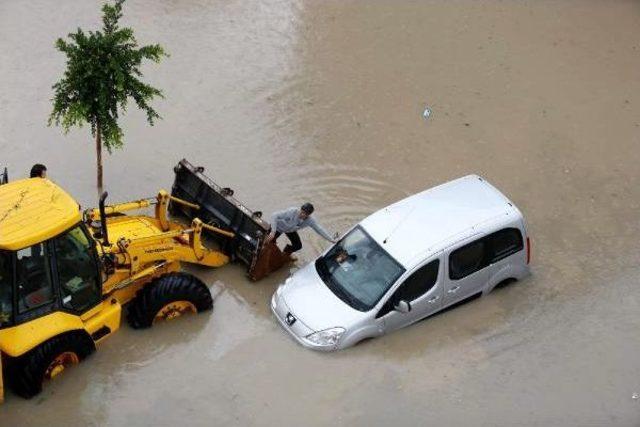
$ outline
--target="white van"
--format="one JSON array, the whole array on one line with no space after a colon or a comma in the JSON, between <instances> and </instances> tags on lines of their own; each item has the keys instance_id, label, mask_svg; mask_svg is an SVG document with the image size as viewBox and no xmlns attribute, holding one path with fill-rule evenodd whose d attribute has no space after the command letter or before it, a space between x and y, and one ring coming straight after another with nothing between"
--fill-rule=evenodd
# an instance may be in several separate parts
<instances>
[{"instance_id":1,"label":"white van","mask_svg":"<svg viewBox=\"0 0 640 427\"><path fill-rule=\"evenodd\" d=\"M312 349L329 351L349 347L365 339L375 337L406 326L459 302L488 293L498 285L524 278L529 272L530 246L524 219L518 208L493 186L477 175L470 175L438 186L407 198L376 212L351 229L333 246L315 260L296 272L277 288L271 302L272 311L282 326L301 344Z\"/></svg>"}]
</instances>

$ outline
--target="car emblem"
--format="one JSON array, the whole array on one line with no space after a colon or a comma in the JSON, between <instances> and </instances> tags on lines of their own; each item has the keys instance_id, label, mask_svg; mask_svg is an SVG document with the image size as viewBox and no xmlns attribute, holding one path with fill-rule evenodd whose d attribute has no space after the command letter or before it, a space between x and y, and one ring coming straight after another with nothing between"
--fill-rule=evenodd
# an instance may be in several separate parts
<instances>
[{"instance_id":1,"label":"car emblem","mask_svg":"<svg viewBox=\"0 0 640 427\"><path fill-rule=\"evenodd\" d=\"M291 326L296 322L296 318L290 313L287 313L286 318L285 317L286 323L290 326Z\"/></svg>"}]
</instances>

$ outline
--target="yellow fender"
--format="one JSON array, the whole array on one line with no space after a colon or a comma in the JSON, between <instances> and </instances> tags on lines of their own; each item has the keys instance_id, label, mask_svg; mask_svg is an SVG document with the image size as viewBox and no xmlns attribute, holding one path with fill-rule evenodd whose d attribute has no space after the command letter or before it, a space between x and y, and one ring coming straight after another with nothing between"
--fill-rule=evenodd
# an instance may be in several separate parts
<instances>
[{"instance_id":1,"label":"yellow fender","mask_svg":"<svg viewBox=\"0 0 640 427\"><path fill-rule=\"evenodd\" d=\"M53 313L14 327L4 329L0 331L0 351L12 357L17 357L22 355L49 339L60 334L74 330L80 330L85 331L85 326L79 316L75 316L64 312L55 312Z\"/></svg>"}]
</instances>

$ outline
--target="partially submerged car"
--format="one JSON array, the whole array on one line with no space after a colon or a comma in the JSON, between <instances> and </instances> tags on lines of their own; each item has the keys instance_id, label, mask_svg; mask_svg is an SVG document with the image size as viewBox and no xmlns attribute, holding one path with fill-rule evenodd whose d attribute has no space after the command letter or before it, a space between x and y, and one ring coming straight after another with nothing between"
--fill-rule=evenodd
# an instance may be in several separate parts
<instances>
[{"instance_id":1,"label":"partially submerged car","mask_svg":"<svg viewBox=\"0 0 640 427\"><path fill-rule=\"evenodd\" d=\"M406 326L462 301L488 293L498 285L521 279L529 274L530 245L523 216L517 207L498 190L481 177L470 175L438 186L407 198L374 213L352 228L333 246L315 260L296 272L278 287L271 300L271 308L279 323L301 344L311 349L328 351L346 348L366 339L378 336Z\"/></svg>"}]
</instances>

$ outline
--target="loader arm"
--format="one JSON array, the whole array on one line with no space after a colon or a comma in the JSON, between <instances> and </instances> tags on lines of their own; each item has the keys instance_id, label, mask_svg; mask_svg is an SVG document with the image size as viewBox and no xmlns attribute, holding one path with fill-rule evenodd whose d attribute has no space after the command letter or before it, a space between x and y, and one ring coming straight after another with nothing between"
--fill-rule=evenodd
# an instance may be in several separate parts
<instances>
[{"instance_id":1,"label":"loader arm","mask_svg":"<svg viewBox=\"0 0 640 427\"><path fill-rule=\"evenodd\" d=\"M110 245L102 247L103 253L113 256L115 267L112 276L105 282L104 293L108 295L132 285L136 285L170 271L174 271L180 262L184 262L211 267L221 267L229 262L229 257L220 251L208 248L202 244L202 232L205 227L211 232L219 233L227 237L232 237L233 233L203 224L198 218L194 219L190 228L185 228L174 222L169 223L170 231L161 231L159 220L149 217L134 217L124 216L111 219L109 226L109 233L117 238Z\"/></svg>"},{"instance_id":2,"label":"loader arm","mask_svg":"<svg viewBox=\"0 0 640 427\"><path fill-rule=\"evenodd\" d=\"M146 198L118 204L104 206L104 211L106 216L119 214L130 211L143 209L155 205L155 215L163 231L168 231L170 228L169 224L170 222L167 216L167 210L169 201L185 206L194 210L199 210L199 205L180 199L169 194L164 190L160 190L155 198ZM93 208L85 211L85 221L99 221L101 218L100 208Z\"/></svg>"},{"instance_id":3,"label":"loader arm","mask_svg":"<svg viewBox=\"0 0 640 427\"><path fill-rule=\"evenodd\" d=\"M228 263L229 257L221 252L207 248L202 243L202 231L205 225L197 218L192 221L191 228L186 229L179 227L174 223L171 224L173 229L150 236L129 239L121 238L116 243L120 253L126 253L126 258L131 267L131 271L139 271L147 265L161 261L180 261L214 267L219 267ZM207 225L207 229L228 236L233 236L233 234Z\"/></svg>"},{"instance_id":4,"label":"loader arm","mask_svg":"<svg viewBox=\"0 0 640 427\"><path fill-rule=\"evenodd\" d=\"M179 263L184 262L211 267L219 267L229 263L229 257L222 252L208 248L202 243L202 231L206 230L225 239L234 238L233 232L209 225L196 218L191 221L190 228L169 219L167 213L169 202L181 205L195 212L199 210L200 206L169 194L161 189L155 198L146 198L118 204L104 205L105 193L101 199L100 207L86 210L84 214L85 221L94 229L94 238L98 241L99 250L103 256L108 257L112 268L108 273L109 277L104 283L103 292L107 295L118 294L120 302L125 303L134 296L134 289L139 285L163 274L179 270ZM125 212L151 207L155 207L155 217L141 215L121 215Z\"/></svg>"},{"instance_id":5,"label":"loader arm","mask_svg":"<svg viewBox=\"0 0 640 427\"><path fill-rule=\"evenodd\" d=\"M184 229L180 224L170 221L167 216L168 203L171 201L197 211L201 206L170 195L164 190L160 190L155 199L147 198L113 205L103 206L85 211L85 220L89 222L103 220L102 215L106 217L133 210L138 210L155 205L155 221L145 217L132 217L131 225L123 224L121 220L103 221L102 227L106 227L109 232L102 235L116 235L115 246L107 241L103 247L104 252L122 256L116 258L120 264L129 264L131 271L138 271L152 263L160 261L182 261L216 267L226 264L228 260L227 256L219 252L208 249L202 245L202 233L203 229L226 238L235 238L235 233L204 223L199 218L194 218L190 228ZM146 233L137 232L136 228L146 229Z\"/></svg>"}]
</instances>

